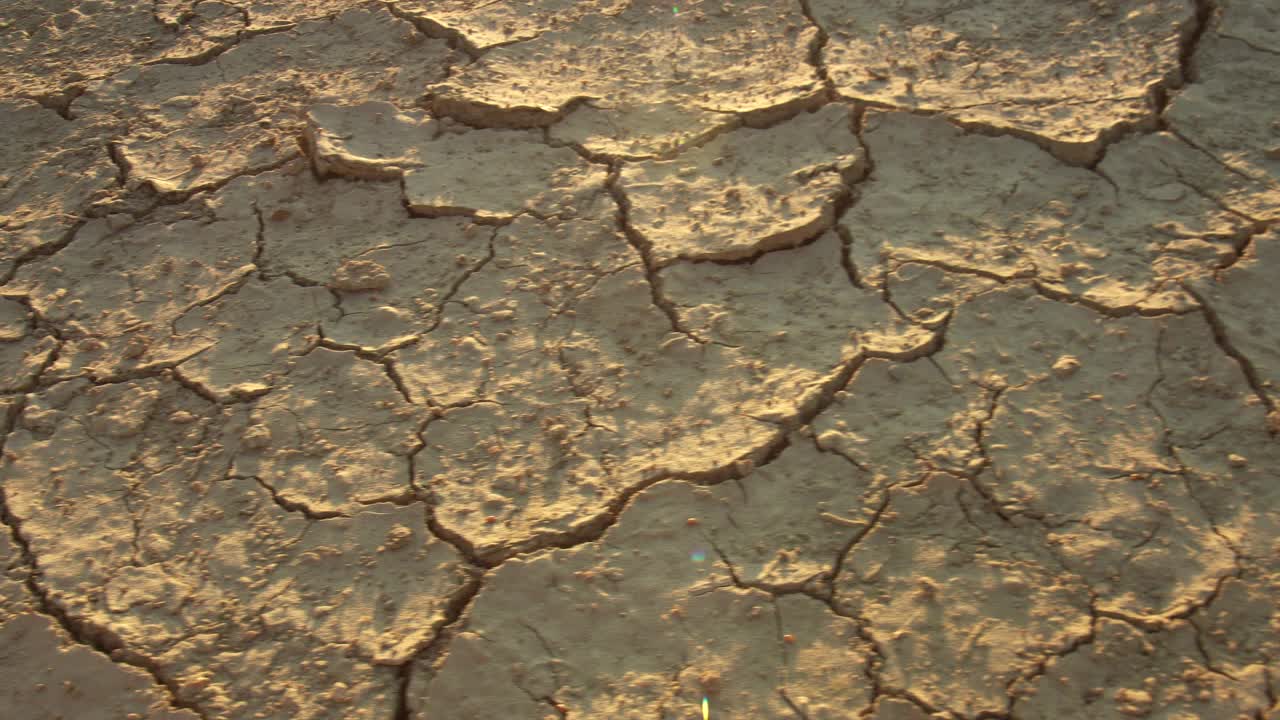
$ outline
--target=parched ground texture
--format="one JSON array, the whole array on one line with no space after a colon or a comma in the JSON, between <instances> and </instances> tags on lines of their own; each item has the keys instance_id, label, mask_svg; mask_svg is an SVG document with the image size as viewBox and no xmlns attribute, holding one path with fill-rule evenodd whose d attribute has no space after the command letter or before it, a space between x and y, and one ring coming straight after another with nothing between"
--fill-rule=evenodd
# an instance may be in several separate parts
<instances>
[{"instance_id":1,"label":"parched ground texture","mask_svg":"<svg viewBox=\"0 0 1280 720\"><path fill-rule=\"evenodd\" d=\"M0 716L26 719L677 719L709 717L838 720L1280 719L1280 9L1273 0L386 0L7 0L0 20L0 472Z\"/></svg>"}]
</instances>

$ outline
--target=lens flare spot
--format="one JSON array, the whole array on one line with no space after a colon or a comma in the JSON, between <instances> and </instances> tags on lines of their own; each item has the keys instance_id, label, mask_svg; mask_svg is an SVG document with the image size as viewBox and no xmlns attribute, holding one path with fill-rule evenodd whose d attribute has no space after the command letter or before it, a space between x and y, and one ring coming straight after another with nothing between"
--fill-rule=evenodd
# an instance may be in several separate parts
<instances>
[{"instance_id":1,"label":"lens flare spot","mask_svg":"<svg viewBox=\"0 0 1280 720\"><path fill-rule=\"evenodd\" d=\"M691 559L695 562L702 562L706 560L707 555L704 550L695 550L690 555Z\"/></svg>"},{"instance_id":2,"label":"lens flare spot","mask_svg":"<svg viewBox=\"0 0 1280 720\"><path fill-rule=\"evenodd\" d=\"M702 700L702 714L703 720L709 720L709 700L705 695Z\"/></svg>"}]
</instances>

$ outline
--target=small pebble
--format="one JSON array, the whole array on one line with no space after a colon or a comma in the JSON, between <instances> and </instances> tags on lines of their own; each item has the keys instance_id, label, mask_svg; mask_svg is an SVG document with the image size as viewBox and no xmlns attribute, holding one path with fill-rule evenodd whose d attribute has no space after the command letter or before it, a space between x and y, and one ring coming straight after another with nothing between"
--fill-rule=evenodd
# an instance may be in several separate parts
<instances>
[{"instance_id":1,"label":"small pebble","mask_svg":"<svg viewBox=\"0 0 1280 720\"><path fill-rule=\"evenodd\" d=\"M1052 365L1052 369L1055 375L1060 378L1070 377L1080 368L1081 362L1076 358L1069 355L1063 355Z\"/></svg>"}]
</instances>

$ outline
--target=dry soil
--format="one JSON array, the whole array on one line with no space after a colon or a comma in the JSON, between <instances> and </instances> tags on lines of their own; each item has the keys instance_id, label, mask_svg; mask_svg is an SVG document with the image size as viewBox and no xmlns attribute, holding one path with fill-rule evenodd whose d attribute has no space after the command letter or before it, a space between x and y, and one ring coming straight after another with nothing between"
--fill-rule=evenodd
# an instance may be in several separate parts
<instances>
[{"instance_id":1,"label":"dry soil","mask_svg":"<svg viewBox=\"0 0 1280 720\"><path fill-rule=\"evenodd\" d=\"M0 13L0 689L0 716L17 720L470 720L676 720L710 718L805 720L1280 719L1280 7L1275 0L6 0Z\"/></svg>"}]
</instances>

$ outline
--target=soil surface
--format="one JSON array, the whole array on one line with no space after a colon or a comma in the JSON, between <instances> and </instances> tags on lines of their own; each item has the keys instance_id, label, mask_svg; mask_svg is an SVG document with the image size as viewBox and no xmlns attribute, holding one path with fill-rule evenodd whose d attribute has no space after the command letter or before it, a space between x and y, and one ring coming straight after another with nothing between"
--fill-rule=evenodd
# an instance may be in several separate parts
<instances>
[{"instance_id":1,"label":"soil surface","mask_svg":"<svg viewBox=\"0 0 1280 720\"><path fill-rule=\"evenodd\" d=\"M1273 0L499 0L8 0L0 29L0 315L0 713L11 719L366 720L772 718L794 720L1280 719L1280 9Z\"/></svg>"}]
</instances>

